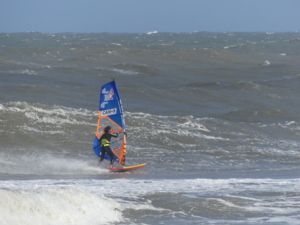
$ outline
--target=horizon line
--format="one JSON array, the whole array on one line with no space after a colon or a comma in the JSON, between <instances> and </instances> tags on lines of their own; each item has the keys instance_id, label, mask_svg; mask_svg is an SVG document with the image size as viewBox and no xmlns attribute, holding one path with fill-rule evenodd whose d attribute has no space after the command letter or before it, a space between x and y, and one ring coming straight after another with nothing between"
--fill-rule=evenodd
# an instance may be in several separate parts
<instances>
[{"instance_id":1,"label":"horizon line","mask_svg":"<svg viewBox=\"0 0 300 225\"><path fill-rule=\"evenodd\" d=\"M4 32L0 32L0 34L27 34L31 33L50 34L144 34L148 35L167 34L183 34L204 33L224 33L222 34L231 33L263 33L267 34L294 33L300 33L300 31L299 30L295 31L204 31L206 30L198 31L189 31L191 32L185 31L165 31L151 30L153 31L137 32L125 32L109 31L111 32L104 31L94 32L71 31L55 32L35 31L20 31Z\"/></svg>"}]
</instances>

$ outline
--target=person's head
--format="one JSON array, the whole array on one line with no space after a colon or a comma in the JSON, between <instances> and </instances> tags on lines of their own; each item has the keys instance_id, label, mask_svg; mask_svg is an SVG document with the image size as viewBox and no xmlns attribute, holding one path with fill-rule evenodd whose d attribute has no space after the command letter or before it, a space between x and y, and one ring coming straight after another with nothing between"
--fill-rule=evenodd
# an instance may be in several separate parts
<instances>
[{"instance_id":1,"label":"person's head","mask_svg":"<svg viewBox=\"0 0 300 225\"><path fill-rule=\"evenodd\" d=\"M110 133L111 129L112 129L111 126L106 126L104 129L104 133Z\"/></svg>"}]
</instances>

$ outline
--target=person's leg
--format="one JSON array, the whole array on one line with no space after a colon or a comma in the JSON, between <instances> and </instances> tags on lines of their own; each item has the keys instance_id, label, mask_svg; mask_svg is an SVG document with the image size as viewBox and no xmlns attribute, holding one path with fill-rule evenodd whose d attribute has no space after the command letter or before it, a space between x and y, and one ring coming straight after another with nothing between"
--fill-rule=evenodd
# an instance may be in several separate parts
<instances>
[{"instance_id":1,"label":"person's leg","mask_svg":"<svg viewBox=\"0 0 300 225\"><path fill-rule=\"evenodd\" d=\"M113 163L115 156L111 149L109 148L107 148L107 152L110 157L110 162L111 160L110 164L113 165Z\"/></svg>"},{"instance_id":2,"label":"person's leg","mask_svg":"<svg viewBox=\"0 0 300 225\"><path fill-rule=\"evenodd\" d=\"M102 146L101 151L100 161L103 161L106 151L104 146L103 148Z\"/></svg>"}]
</instances>

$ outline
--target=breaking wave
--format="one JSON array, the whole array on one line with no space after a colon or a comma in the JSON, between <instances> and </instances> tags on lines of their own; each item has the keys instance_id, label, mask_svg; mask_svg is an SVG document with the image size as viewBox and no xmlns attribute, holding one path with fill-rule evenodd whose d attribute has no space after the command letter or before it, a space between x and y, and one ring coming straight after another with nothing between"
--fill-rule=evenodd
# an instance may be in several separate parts
<instances>
[{"instance_id":1,"label":"breaking wave","mask_svg":"<svg viewBox=\"0 0 300 225\"><path fill-rule=\"evenodd\" d=\"M36 123L45 124L50 124L54 125L59 126L67 124L80 125L94 125L94 123L88 122L90 118L97 114L86 109L82 109L70 108L62 106L49 106L41 104L35 104L24 102L10 102L5 104L0 104L0 112L10 114L15 113L17 118L20 115L24 116L28 120L29 120L31 124L38 124ZM31 128L25 127L26 130Z\"/></svg>"},{"instance_id":2,"label":"breaking wave","mask_svg":"<svg viewBox=\"0 0 300 225\"><path fill-rule=\"evenodd\" d=\"M121 206L117 202L99 195L88 192L81 189L73 188L60 188L52 187L46 188L32 187L32 190L21 190L17 188L13 190L5 189L0 189L0 209L1 215L0 220L0 224L20 225L18 224L31 225L40 224L47 225L51 225L55 224L60 225L72 224L85 225L85 224L92 225L108 224L114 222L120 222L122 218L121 212L117 209Z\"/></svg>"},{"instance_id":3,"label":"breaking wave","mask_svg":"<svg viewBox=\"0 0 300 225\"><path fill-rule=\"evenodd\" d=\"M195 224L211 222L215 224L242 224L245 219L251 224L279 221L284 223L295 224L299 217L299 179L169 179L147 180L113 179L115 180L45 180L3 181L0 185L0 196L2 200L0 204L1 216L0 223L5 224L28 224L105 224L118 223L125 224L132 220L138 225L151 217L153 221L170 221L184 219Z\"/></svg>"}]
</instances>

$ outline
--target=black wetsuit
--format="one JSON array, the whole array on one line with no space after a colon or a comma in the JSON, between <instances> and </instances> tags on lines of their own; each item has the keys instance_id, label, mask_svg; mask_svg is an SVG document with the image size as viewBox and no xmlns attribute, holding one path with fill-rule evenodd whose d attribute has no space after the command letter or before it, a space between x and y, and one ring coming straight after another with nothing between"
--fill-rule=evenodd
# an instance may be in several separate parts
<instances>
[{"instance_id":1,"label":"black wetsuit","mask_svg":"<svg viewBox=\"0 0 300 225\"><path fill-rule=\"evenodd\" d=\"M104 133L101 137L99 141L101 146L101 155L100 160L102 161L104 158L105 154L108 154L111 160L111 163L112 165L115 158L115 156L110 147L110 141L112 137L118 137L118 134L114 134Z\"/></svg>"}]
</instances>

